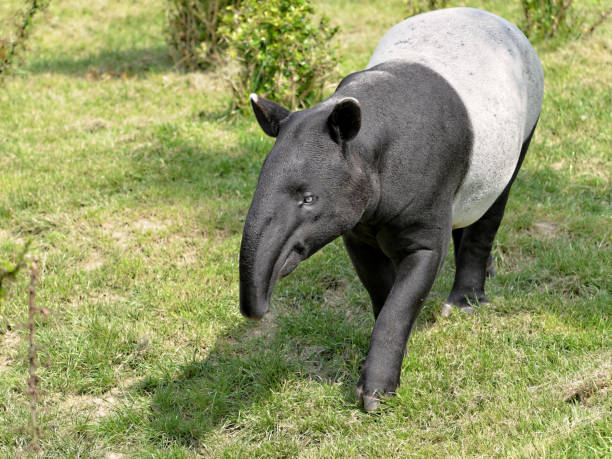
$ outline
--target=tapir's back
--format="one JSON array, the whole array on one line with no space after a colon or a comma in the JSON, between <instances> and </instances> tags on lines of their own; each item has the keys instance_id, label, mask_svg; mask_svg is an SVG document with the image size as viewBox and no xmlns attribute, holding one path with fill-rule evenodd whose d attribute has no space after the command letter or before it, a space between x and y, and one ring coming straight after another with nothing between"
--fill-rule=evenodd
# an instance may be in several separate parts
<instances>
[{"instance_id":1,"label":"tapir's back","mask_svg":"<svg viewBox=\"0 0 612 459\"><path fill-rule=\"evenodd\" d=\"M471 8L451 8L418 15L401 22L388 31L378 44L368 64L368 68L392 60L420 63L440 74L454 88L465 105L472 125L474 143L468 171L453 203L453 227L467 226L482 216L503 190L514 172L522 145L537 122L542 101L543 79L541 63L526 37L514 25L495 15Z\"/></svg>"}]
</instances>

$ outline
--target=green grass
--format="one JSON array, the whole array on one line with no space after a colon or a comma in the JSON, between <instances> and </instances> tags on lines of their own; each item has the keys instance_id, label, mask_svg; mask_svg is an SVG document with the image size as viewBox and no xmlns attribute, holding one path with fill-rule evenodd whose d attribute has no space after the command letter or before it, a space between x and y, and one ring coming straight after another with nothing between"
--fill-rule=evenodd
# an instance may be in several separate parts
<instances>
[{"instance_id":1,"label":"green grass","mask_svg":"<svg viewBox=\"0 0 612 459\"><path fill-rule=\"evenodd\" d=\"M318 253L277 286L270 315L259 324L244 320L238 310L238 255L242 226L262 161L271 145L252 117L224 120L230 94L223 67L203 73L180 73L169 62L163 36L163 0L140 2L62 0L52 3L45 22L36 28L26 63L0 89L0 258L16 255L24 241L31 238L41 274L37 303L54 311L46 318L38 318L36 335L41 361L40 425L42 454L51 457L240 457L441 457L445 456L552 457L608 457L612 452L612 259L611 246L612 94L609 89L612 30L608 21L592 35L556 48L540 45L546 76L544 109L532 146L516 182L495 248L499 274L487 284L491 305L470 316L454 315L445 321L436 315L453 282L450 258L437 281L410 340L398 395L384 403L380 414L365 414L352 397L373 324L367 298L338 240ZM11 457L23 451L29 441L26 354L27 279L22 275L10 288L8 299L0 305L0 457ZM340 0L316 3L340 27L341 74L363 68L380 35L403 16L401 2L361 2ZM521 10L512 2L472 2L517 21Z\"/></svg>"}]
</instances>

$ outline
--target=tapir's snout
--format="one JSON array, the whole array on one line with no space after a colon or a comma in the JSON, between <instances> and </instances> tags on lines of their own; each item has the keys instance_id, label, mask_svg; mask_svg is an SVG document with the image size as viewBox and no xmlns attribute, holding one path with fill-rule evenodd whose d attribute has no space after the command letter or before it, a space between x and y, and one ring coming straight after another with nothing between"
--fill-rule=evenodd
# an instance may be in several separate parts
<instances>
[{"instance_id":1,"label":"tapir's snout","mask_svg":"<svg viewBox=\"0 0 612 459\"><path fill-rule=\"evenodd\" d=\"M252 242L252 234L246 231L244 232L240 256L240 311L247 318L259 320L268 312L274 286L277 280L287 276L296 268L306 255L306 249L302 243L294 244L291 240L287 241L287 235L278 234L274 231L268 231L274 234Z\"/></svg>"},{"instance_id":2,"label":"tapir's snout","mask_svg":"<svg viewBox=\"0 0 612 459\"><path fill-rule=\"evenodd\" d=\"M278 279L287 275L296 267L303 258L296 255L293 249L294 231L296 223L290 217L280 218L275 215L283 214L276 208L269 206L267 201L255 199L246 218L240 252L239 268L240 282L240 311L246 317L252 319L261 319L269 309L270 301L275 283Z\"/></svg>"},{"instance_id":3,"label":"tapir's snout","mask_svg":"<svg viewBox=\"0 0 612 459\"><path fill-rule=\"evenodd\" d=\"M258 320L262 319L269 309L269 301L257 301L257 299L249 297L248 293L243 294L243 290L241 286L240 301L240 310L243 316L249 319Z\"/></svg>"},{"instance_id":4,"label":"tapir's snout","mask_svg":"<svg viewBox=\"0 0 612 459\"><path fill-rule=\"evenodd\" d=\"M245 231L243 237L240 255L239 269L240 281L240 310L243 316L252 319L258 320L262 318L269 309L271 290L273 286L270 278L271 272L270 266L274 264L270 253L261 250L261 241L253 241Z\"/></svg>"}]
</instances>

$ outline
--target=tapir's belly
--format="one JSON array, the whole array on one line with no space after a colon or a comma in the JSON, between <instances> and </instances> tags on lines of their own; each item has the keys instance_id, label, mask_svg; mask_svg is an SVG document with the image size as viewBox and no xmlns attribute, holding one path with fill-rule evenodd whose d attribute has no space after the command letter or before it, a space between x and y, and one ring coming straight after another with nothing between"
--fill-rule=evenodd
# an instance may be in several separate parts
<instances>
[{"instance_id":1,"label":"tapir's belly","mask_svg":"<svg viewBox=\"0 0 612 459\"><path fill-rule=\"evenodd\" d=\"M492 14L469 8L452 8L419 15L397 24L380 41L369 62L368 68L390 60L401 60L423 64L443 76L456 91L467 109L474 137L468 170L453 200L453 228L464 227L478 220L489 208L508 184L516 167L522 145L537 121L541 107L543 79L540 62L528 41L514 25Z\"/></svg>"}]
</instances>

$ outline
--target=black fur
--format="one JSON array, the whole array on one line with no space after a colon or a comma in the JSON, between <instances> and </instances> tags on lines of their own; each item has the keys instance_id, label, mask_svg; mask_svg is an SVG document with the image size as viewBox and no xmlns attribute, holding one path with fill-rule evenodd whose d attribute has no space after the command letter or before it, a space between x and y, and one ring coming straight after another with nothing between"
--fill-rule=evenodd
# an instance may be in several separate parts
<instances>
[{"instance_id":1,"label":"black fur","mask_svg":"<svg viewBox=\"0 0 612 459\"><path fill-rule=\"evenodd\" d=\"M473 133L467 110L455 90L437 73L419 64L391 61L350 75L340 83L333 97L311 109L289 114L269 101L253 104L257 119L266 133L277 136L275 145L264 163L245 225L240 255L240 309L247 317L260 318L267 310L274 283L279 276L288 274L300 262L337 237L343 236L346 248L359 276L371 298L376 319L367 356L358 385L358 392L364 401L394 392L399 383L401 364L410 331L447 253L452 233L456 243L457 277L449 301L458 305L475 300L484 301L484 279L492 241L501 219L511 183L487 213L472 226L452 232L452 202L468 170L473 143ZM521 153L521 162L528 146L526 142Z\"/></svg>"}]
</instances>

